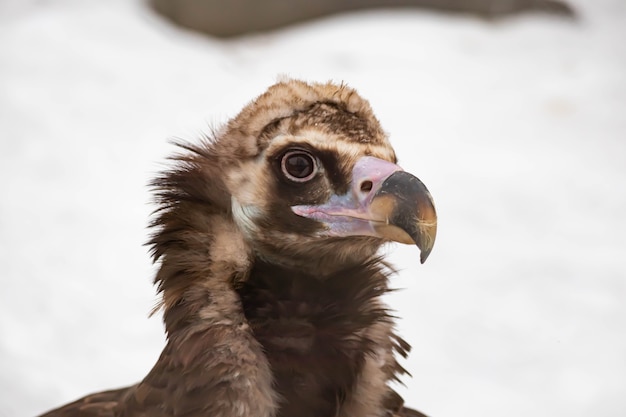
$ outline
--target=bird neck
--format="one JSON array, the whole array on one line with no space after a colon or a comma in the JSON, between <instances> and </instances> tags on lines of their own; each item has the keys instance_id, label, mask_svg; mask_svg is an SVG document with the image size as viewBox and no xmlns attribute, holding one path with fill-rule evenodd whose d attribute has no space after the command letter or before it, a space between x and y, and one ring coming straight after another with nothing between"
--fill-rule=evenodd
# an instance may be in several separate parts
<instances>
[{"instance_id":1,"label":"bird neck","mask_svg":"<svg viewBox=\"0 0 626 417\"><path fill-rule=\"evenodd\" d=\"M372 258L359 264L348 266L332 274L321 276L316 271L274 265L258 259L254 263L246 280L239 283L236 288L247 321L262 340L261 333L267 330L272 335L284 339L285 335L281 334L281 325L266 325L270 323L289 323L288 327L297 322L313 329L332 327L331 334L345 333L346 337L351 334L357 334L362 330L377 321L387 318L387 312L380 298L388 289L388 271L378 258Z\"/></svg>"},{"instance_id":2,"label":"bird neck","mask_svg":"<svg viewBox=\"0 0 626 417\"><path fill-rule=\"evenodd\" d=\"M305 417L325 415L333 415L340 403L341 393L351 392L365 360L364 352L374 351L374 343L388 344L388 330L371 330L385 328L391 320L379 297L387 290L387 279L384 269L377 259L373 258L359 265L354 265L324 276L319 276L312 271L276 265L257 259L254 264L246 281L240 283L237 289L246 320L269 362L272 370L275 388L282 399L280 416L296 415ZM382 338L373 342L374 337Z\"/></svg>"}]
</instances>

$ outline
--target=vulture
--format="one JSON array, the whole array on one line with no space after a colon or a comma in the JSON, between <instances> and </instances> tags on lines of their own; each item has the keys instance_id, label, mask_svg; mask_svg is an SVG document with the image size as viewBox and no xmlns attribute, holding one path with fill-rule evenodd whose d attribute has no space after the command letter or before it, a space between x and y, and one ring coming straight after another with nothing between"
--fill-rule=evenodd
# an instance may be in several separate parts
<instances>
[{"instance_id":1,"label":"vulture","mask_svg":"<svg viewBox=\"0 0 626 417\"><path fill-rule=\"evenodd\" d=\"M237 116L194 145L182 141L170 167L151 183L157 204L151 225L150 249L159 268L155 278L168 341L152 370L137 385L93 394L43 414L48 417L416 417L424 414L404 406L404 400L389 385L407 371L397 362L397 356L406 356L411 347L395 333L393 317L381 298L389 289L388 282L392 269L379 254L380 246L391 241L417 245L423 263L432 250L438 225L433 200L424 183L398 166L396 155L369 104L355 90L343 84L307 82L284 78L243 108Z\"/></svg>"}]
</instances>

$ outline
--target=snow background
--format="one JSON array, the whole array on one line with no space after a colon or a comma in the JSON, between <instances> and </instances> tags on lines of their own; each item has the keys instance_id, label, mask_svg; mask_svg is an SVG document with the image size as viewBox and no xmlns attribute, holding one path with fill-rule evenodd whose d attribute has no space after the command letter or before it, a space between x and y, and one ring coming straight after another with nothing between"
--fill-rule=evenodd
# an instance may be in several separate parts
<instances>
[{"instance_id":1,"label":"snow background","mask_svg":"<svg viewBox=\"0 0 626 417\"><path fill-rule=\"evenodd\" d=\"M223 41L183 31L153 15L138 1L56 0L4 0L0 6L0 417L32 416L92 392L136 383L149 371L165 343L160 317L146 318L156 300L151 282L154 271L145 246L151 198L146 184L173 150L167 138L193 139L231 116L283 74L310 80L345 80L370 101L398 152L402 166L422 179L434 195L440 219L438 241L427 263L419 266L417 249L399 245L389 248L391 259L401 271L392 284L403 289L388 298L398 312L400 333L415 347L405 365L413 375L400 390L409 404L433 416L626 416L626 72L626 4L621 0L572 0L581 17L576 22L532 14L498 22L419 11L380 11L338 16L270 33Z\"/></svg>"}]
</instances>

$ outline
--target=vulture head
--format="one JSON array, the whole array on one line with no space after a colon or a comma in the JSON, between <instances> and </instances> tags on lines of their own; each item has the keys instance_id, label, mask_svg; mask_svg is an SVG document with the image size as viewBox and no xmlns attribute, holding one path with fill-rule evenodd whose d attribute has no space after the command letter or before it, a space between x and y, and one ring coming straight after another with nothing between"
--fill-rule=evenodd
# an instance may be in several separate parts
<instances>
[{"instance_id":1,"label":"vulture head","mask_svg":"<svg viewBox=\"0 0 626 417\"><path fill-rule=\"evenodd\" d=\"M369 104L350 88L331 84L309 84L299 81L291 80L274 85L264 94L248 105L211 140L197 146L186 146L194 154L181 157L187 170L171 173L156 182L157 187L166 187L166 204L171 202L170 192L184 193L183 197L197 202L194 215L210 220L216 210L232 223L232 243L248 251L245 258L258 257L272 263L328 271L354 263L360 263L372 256L383 242L388 241L417 244L421 251L421 262L425 261L433 247L436 231L436 216L431 196L419 179L403 171L396 163L396 155ZM160 241L156 239L157 252Z\"/></svg>"},{"instance_id":2,"label":"vulture head","mask_svg":"<svg viewBox=\"0 0 626 417\"><path fill-rule=\"evenodd\" d=\"M194 144L181 144L183 151L174 157L174 167L153 181L159 206L153 222L152 252L160 266L156 278L168 338L167 345L152 371L138 385L87 397L58 410L69 410L73 404L82 404L83 411L103 402L120 415L257 417L290 416L342 417L355 416L415 416L422 415L403 406L403 401L387 384L406 371L395 360L395 354L407 355L408 345L393 332L393 322L380 298L387 289L387 270L377 251L383 243L391 241L417 245L423 263L432 250L438 225L432 198L422 181L398 167L396 155L368 102L346 85L313 84L287 79L272 86L211 137Z\"/></svg>"}]
</instances>

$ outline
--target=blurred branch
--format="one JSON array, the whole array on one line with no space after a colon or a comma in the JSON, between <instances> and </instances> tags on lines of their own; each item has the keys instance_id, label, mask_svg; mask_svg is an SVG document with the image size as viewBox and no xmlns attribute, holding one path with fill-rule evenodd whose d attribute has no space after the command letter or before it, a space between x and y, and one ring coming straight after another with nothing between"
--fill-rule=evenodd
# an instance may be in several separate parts
<instances>
[{"instance_id":1,"label":"blurred branch","mask_svg":"<svg viewBox=\"0 0 626 417\"><path fill-rule=\"evenodd\" d=\"M253 32L260 32L275 29L292 24L344 12L380 8L424 8L455 13L467 13L490 19L496 19L523 12L537 12L554 14L570 18L575 17L575 11L563 0L312 0L147 0L154 10L180 26L220 37L231 37Z\"/></svg>"}]
</instances>

